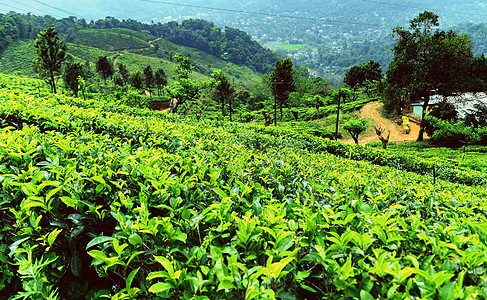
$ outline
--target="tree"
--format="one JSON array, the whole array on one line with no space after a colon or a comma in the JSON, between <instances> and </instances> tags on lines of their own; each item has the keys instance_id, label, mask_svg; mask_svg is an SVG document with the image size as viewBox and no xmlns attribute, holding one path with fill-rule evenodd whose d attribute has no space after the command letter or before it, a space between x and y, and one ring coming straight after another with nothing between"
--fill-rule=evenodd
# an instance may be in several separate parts
<instances>
[{"instance_id":1,"label":"tree","mask_svg":"<svg viewBox=\"0 0 487 300\"><path fill-rule=\"evenodd\" d=\"M434 30L439 24L437 15L431 12L425 11L411 21L409 31L399 27L394 29L393 34L398 39L393 49L394 57L386 74L386 80L385 95L392 99L387 99L390 108L395 105L404 105L413 100L424 99L423 116L417 141L423 141L424 123L424 116L428 105L431 91L445 95L452 92L464 92L472 88L473 82L470 75L473 63L472 44L467 35L458 35L452 31L445 32L438 29Z\"/></svg>"},{"instance_id":2,"label":"tree","mask_svg":"<svg viewBox=\"0 0 487 300\"><path fill-rule=\"evenodd\" d=\"M118 67L119 69L119 71L118 71L124 84L127 84L129 81L130 75L128 70L126 66L122 63L120 63Z\"/></svg>"},{"instance_id":3,"label":"tree","mask_svg":"<svg viewBox=\"0 0 487 300\"><path fill-rule=\"evenodd\" d=\"M144 70L144 81L146 89L148 90L151 95L152 93L152 89L154 85L155 77L154 78L154 73L150 65L148 65Z\"/></svg>"},{"instance_id":4,"label":"tree","mask_svg":"<svg viewBox=\"0 0 487 300\"><path fill-rule=\"evenodd\" d=\"M63 76L63 80L67 88L71 90L74 93L75 97L78 97L79 86L78 79L80 77L84 79L86 79L83 65L80 63L68 63L65 68L64 71Z\"/></svg>"},{"instance_id":5,"label":"tree","mask_svg":"<svg viewBox=\"0 0 487 300\"><path fill-rule=\"evenodd\" d=\"M107 79L111 77L114 73L113 69L113 65L111 63L107 58L107 57L102 55L97 58L96 67L97 73L98 71L104 80L106 86L107 83Z\"/></svg>"},{"instance_id":6,"label":"tree","mask_svg":"<svg viewBox=\"0 0 487 300\"><path fill-rule=\"evenodd\" d=\"M473 144L479 142L481 139L481 135L477 129L467 125L462 121L446 120L442 120L427 114L425 118L425 123L427 123L432 132L431 140L435 143L442 146L457 147L463 146L463 153L465 153L465 149L468 144Z\"/></svg>"},{"instance_id":7,"label":"tree","mask_svg":"<svg viewBox=\"0 0 487 300\"><path fill-rule=\"evenodd\" d=\"M360 65L356 65L350 68L348 72L347 72L343 81L346 84L355 91L356 89L361 88L365 88L368 96L369 94L370 83L378 81L382 79L382 70L380 64L374 60L370 60L370 61L363 63Z\"/></svg>"},{"instance_id":8,"label":"tree","mask_svg":"<svg viewBox=\"0 0 487 300\"><path fill-rule=\"evenodd\" d=\"M65 60L67 47L64 41L59 40L58 33L52 25L38 35L35 45L37 52L35 64L40 72L42 77L46 78L46 82L51 88L51 90L55 95L56 91L56 83L55 76L59 75L61 70L62 64Z\"/></svg>"},{"instance_id":9,"label":"tree","mask_svg":"<svg viewBox=\"0 0 487 300\"><path fill-rule=\"evenodd\" d=\"M343 125L343 128L347 130L349 132L356 144L358 144L358 138L360 134L364 132L367 128L367 124L368 124L367 120L362 118L353 118Z\"/></svg>"},{"instance_id":10,"label":"tree","mask_svg":"<svg viewBox=\"0 0 487 300\"><path fill-rule=\"evenodd\" d=\"M295 91L295 83L293 75L293 64L290 58L285 58L287 59L280 60L276 62L275 67L270 76L270 81L272 92L275 98L276 102L280 103L279 104L281 117L282 120L282 109L283 105L288 98L291 92ZM275 106L275 110L277 109Z\"/></svg>"},{"instance_id":11,"label":"tree","mask_svg":"<svg viewBox=\"0 0 487 300\"><path fill-rule=\"evenodd\" d=\"M232 121L232 107L231 98L235 92L235 89L231 82L227 79L222 70L217 70L213 72L214 84L213 90L213 94L216 99L221 105L222 116L224 116L224 110L225 102L230 100L229 107L230 121Z\"/></svg>"},{"instance_id":12,"label":"tree","mask_svg":"<svg viewBox=\"0 0 487 300\"><path fill-rule=\"evenodd\" d=\"M137 70L130 74L129 83L135 88L140 90L143 86L144 78L142 72L141 72Z\"/></svg>"},{"instance_id":13,"label":"tree","mask_svg":"<svg viewBox=\"0 0 487 300\"><path fill-rule=\"evenodd\" d=\"M173 58L178 64L175 70L175 73L178 74L179 79L171 84L170 86L166 86L165 89L167 92L173 99L171 103L171 113L177 113L178 109L187 102L196 99L200 94L202 90L206 87L206 83L194 81L189 78L194 68L191 64L189 58L177 52Z\"/></svg>"},{"instance_id":14,"label":"tree","mask_svg":"<svg viewBox=\"0 0 487 300\"><path fill-rule=\"evenodd\" d=\"M155 72L155 76L154 74L155 80L155 84L157 88L158 92L159 97L163 89L167 84L167 78L165 72L162 68L158 68Z\"/></svg>"}]
</instances>

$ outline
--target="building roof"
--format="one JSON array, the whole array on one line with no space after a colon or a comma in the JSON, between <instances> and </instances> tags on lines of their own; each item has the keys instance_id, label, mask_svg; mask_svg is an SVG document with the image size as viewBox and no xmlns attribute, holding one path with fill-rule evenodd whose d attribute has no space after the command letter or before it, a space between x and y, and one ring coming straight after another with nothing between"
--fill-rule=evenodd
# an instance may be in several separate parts
<instances>
[{"instance_id":1,"label":"building roof","mask_svg":"<svg viewBox=\"0 0 487 300\"><path fill-rule=\"evenodd\" d=\"M469 92L467 93L447 96L437 95L431 95L427 106L433 106L439 103L445 99L448 102L452 104L456 107L459 117L462 118L466 115L474 110L474 105L478 103L483 103L487 105L487 93L473 93ZM424 101L419 102L415 102L410 104L410 106L423 106Z\"/></svg>"}]
</instances>

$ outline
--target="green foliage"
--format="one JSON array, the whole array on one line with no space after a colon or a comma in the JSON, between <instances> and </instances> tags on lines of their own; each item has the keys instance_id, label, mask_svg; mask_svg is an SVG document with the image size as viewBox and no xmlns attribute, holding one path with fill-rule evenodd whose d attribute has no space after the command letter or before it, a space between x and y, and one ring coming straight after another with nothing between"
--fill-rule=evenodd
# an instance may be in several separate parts
<instances>
[{"instance_id":1,"label":"green foliage","mask_svg":"<svg viewBox=\"0 0 487 300\"><path fill-rule=\"evenodd\" d=\"M50 86L53 93L56 93L56 81L55 77L60 74L62 65L66 57L66 53L67 47L64 41L61 41L58 36L58 32L51 25L38 35L35 45L37 52L35 63L42 77L46 78L46 83Z\"/></svg>"},{"instance_id":2,"label":"green foliage","mask_svg":"<svg viewBox=\"0 0 487 300\"><path fill-rule=\"evenodd\" d=\"M106 56L100 56L97 58L96 65L96 71L100 74L104 81L106 86L107 81L114 73L113 66Z\"/></svg>"},{"instance_id":3,"label":"green foliage","mask_svg":"<svg viewBox=\"0 0 487 300\"><path fill-rule=\"evenodd\" d=\"M143 75L141 71L135 71L130 74L129 82L131 86L138 90L142 89L144 81L144 79Z\"/></svg>"},{"instance_id":4,"label":"green foliage","mask_svg":"<svg viewBox=\"0 0 487 300\"><path fill-rule=\"evenodd\" d=\"M277 61L273 70L269 78L269 84L271 88L273 94L276 100L279 104L281 115L282 120L282 109L284 104L288 99L290 93L296 90L295 83L293 73L293 64L291 58L287 58L282 60Z\"/></svg>"},{"instance_id":5,"label":"green foliage","mask_svg":"<svg viewBox=\"0 0 487 300\"><path fill-rule=\"evenodd\" d=\"M455 105L445 100L443 100L433 107L433 108L429 114L429 115L439 119L445 120L456 121L458 120L458 113L456 109ZM426 132L430 133L427 128L426 127Z\"/></svg>"},{"instance_id":6,"label":"green foliage","mask_svg":"<svg viewBox=\"0 0 487 300\"><path fill-rule=\"evenodd\" d=\"M150 65L149 65L143 70L144 78L144 84L146 89L147 89L150 93L154 85L155 81L154 73Z\"/></svg>"},{"instance_id":7,"label":"green foliage","mask_svg":"<svg viewBox=\"0 0 487 300\"><path fill-rule=\"evenodd\" d=\"M154 82L157 88L158 92L159 96L160 95L163 89L168 83L167 79L166 74L163 68L159 68L155 71L154 78Z\"/></svg>"},{"instance_id":8,"label":"green foliage","mask_svg":"<svg viewBox=\"0 0 487 300\"><path fill-rule=\"evenodd\" d=\"M17 282L12 295L22 291L21 283L32 280L15 275L13 263L21 261L23 250L34 244L31 261L40 263L45 290L57 291L62 299L83 297L96 300L104 295L110 298L249 299L296 297L346 299L434 298L444 294L446 298L486 297L484 273L486 249L485 228L487 221L483 208L487 197L485 174L457 170L448 165L436 165L436 185L426 160L405 157L385 151L340 143L282 129L222 122L195 122L172 115L100 101L88 101L60 96L38 97L0 89L0 158L2 197L2 241L0 266L7 271L1 278Z\"/></svg>"},{"instance_id":9,"label":"green foliage","mask_svg":"<svg viewBox=\"0 0 487 300\"><path fill-rule=\"evenodd\" d=\"M193 81L190 76L194 68L191 64L189 58L179 53L174 55L174 59L178 62L175 72L179 76L179 80L174 82L170 85L165 87L165 91L174 99L171 103L171 112L174 113L178 112L179 107L199 97L202 90L206 87L206 83L197 81Z\"/></svg>"},{"instance_id":10,"label":"green foliage","mask_svg":"<svg viewBox=\"0 0 487 300\"><path fill-rule=\"evenodd\" d=\"M229 109L228 110L230 114L230 120L231 122L232 104L231 99L235 92L235 88L225 75L221 70L216 70L213 74L213 80L214 78L213 87L213 96L215 100L221 104L221 108L222 116L224 116L224 112L225 102L229 101L228 105Z\"/></svg>"},{"instance_id":11,"label":"green foliage","mask_svg":"<svg viewBox=\"0 0 487 300\"><path fill-rule=\"evenodd\" d=\"M59 103L78 101L63 97L39 99L25 95L3 93L0 97L7 126L30 122L37 127L24 126L18 130L3 128L0 134L4 191L10 198L2 204L13 223L2 238L8 246L25 249L32 240L40 245L32 254L33 262L49 252L60 257L43 268L49 287L58 289L61 299L82 288L57 275L63 272L75 273L80 270L84 282L89 284L85 291L86 298L94 299L102 293L112 298L135 298L164 297L188 299L206 297L212 299L267 298L274 299L286 296L317 298L401 298L405 296L431 298L440 294L485 295L482 273L476 270L484 267L485 239L482 230L487 221L481 209L486 195L482 188L470 187L439 181L433 186L430 177L340 158L322 152L324 146L345 152L345 156L355 158L370 152L393 158L385 151L362 151L363 147L349 146L283 130L224 123L218 124L184 122L176 118L155 112L111 106L81 108ZM25 233L27 239L15 241L11 238ZM68 250L70 238L76 251Z\"/></svg>"},{"instance_id":12,"label":"green foliage","mask_svg":"<svg viewBox=\"0 0 487 300\"><path fill-rule=\"evenodd\" d=\"M481 140L481 136L478 131L474 128L466 125L464 121L446 120L442 120L430 115L425 116L425 121L427 124L428 132L431 136L431 140L435 143L440 145L445 146L455 147L464 146L468 144L475 144Z\"/></svg>"},{"instance_id":13,"label":"green foliage","mask_svg":"<svg viewBox=\"0 0 487 300\"><path fill-rule=\"evenodd\" d=\"M434 90L440 93L469 90L472 85L469 74L472 68L473 59L472 44L467 35L459 35L452 31L445 32L438 29L434 30L439 24L437 15L431 12L425 11L411 21L409 31L399 27L393 30L394 35L398 37L397 42L393 49L394 58L387 72L387 84L399 94L401 99L417 99L423 96L427 102L430 91ZM397 105L404 105L405 103L398 102Z\"/></svg>"},{"instance_id":14,"label":"green foliage","mask_svg":"<svg viewBox=\"0 0 487 300\"><path fill-rule=\"evenodd\" d=\"M358 138L360 134L364 132L367 128L368 123L367 119L359 118L353 118L343 125L343 128L349 132L356 144L358 144Z\"/></svg>"},{"instance_id":15,"label":"green foliage","mask_svg":"<svg viewBox=\"0 0 487 300\"><path fill-rule=\"evenodd\" d=\"M346 74L344 78L344 83L346 83L349 87L353 89L362 88L368 88L367 82L381 81L382 77L382 70L380 65L377 61L370 60L370 61L363 63L360 65L356 65L350 68L350 69Z\"/></svg>"},{"instance_id":16,"label":"green foliage","mask_svg":"<svg viewBox=\"0 0 487 300\"><path fill-rule=\"evenodd\" d=\"M67 88L73 92L76 97L78 96L78 78L80 77L84 79L86 78L85 73L84 67L79 63L67 63L64 70L63 75L63 81Z\"/></svg>"}]
</instances>

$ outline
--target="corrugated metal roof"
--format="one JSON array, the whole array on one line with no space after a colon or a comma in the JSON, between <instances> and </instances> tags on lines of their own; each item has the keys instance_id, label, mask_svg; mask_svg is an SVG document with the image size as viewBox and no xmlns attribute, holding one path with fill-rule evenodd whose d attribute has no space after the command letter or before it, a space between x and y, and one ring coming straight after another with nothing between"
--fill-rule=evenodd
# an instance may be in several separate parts
<instances>
[{"instance_id":1,"label":"corrugated metal roof","mask_svg":"<svg viewBox=\"0 0 487 300\"><path fill-rule=\"evenodd\" d=\"M467 114L474 110L474 105L478 103L483 103L487 105L487 93L462 93L464 94L453 95L449 96L435 95L430 96L430 99L428 103L429 106L433 106L446 99L447 102L454 104L458 112L459 117L462 118ZM423 106L424 101L420 102L411 103L410 106Z\"/></svg>"}]
</instances>

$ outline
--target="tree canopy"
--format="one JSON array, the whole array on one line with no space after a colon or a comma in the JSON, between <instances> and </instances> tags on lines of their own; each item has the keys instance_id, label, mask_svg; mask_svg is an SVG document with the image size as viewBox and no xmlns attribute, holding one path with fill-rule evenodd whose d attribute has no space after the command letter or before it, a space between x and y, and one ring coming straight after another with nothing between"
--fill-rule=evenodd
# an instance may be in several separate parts
<instances>
[{"instance_id":1,"label":"tree canopy","mask_svg":"<svg viewBox=\"0 0 487 300\"><path fill-rule=\"evenodd\" d=\"M100 55L102 56L99 56L96 62L96 69L100 74L104 80L106 86L106 80L111 77L114 73L113 66L106 56Z\"/></svg>"},{"instance_id":2,"label":"tree canopy","mask_svg":"<svg viewBox=\"0 0 487 300\"><path fill-rule=\"evenodd\" d=\"M56 30L55 30L54 26L50 26L40 33L35 43L35 46L37 50L37 54L35 64L42 77L46 78L46 83L50 86L53 93L56 93L56 82L55 77L59 75L61 70L62 64L65 60L67 47L64 41L61 41Z\"/></svg>"},{"instance_id":3,"label":"tree canopy","mask_svg":"<svg viewBox=\"0 0 487 300\"><path fill-rule=\"evenodd\" d=\"M229 106L230 120L231 122L232 111L231 102L231 98L235 92L235 88L222 71L223 70L217 70L213 72L214 83L213 90L213 95L217 101L221 103L221 108L222 116L224 116L224 112L225 102L230 101L228 105Z\"/></svg>"},{"instance_id":4,"label":"tree canopy","mask_svg":"<svg viewBox=\"0 0 487 300\"><path fill-rule=\"evenodd\" d=\"M472 89L472 78L470 74L474 60L472 50L472 43L467 35L459 35L452 31L442 31L437 28L439 24L437 15L432 12L426 11L410 21L410 25L408 30L399 27L392 30L396 40L396 44L393 49L394 58L386 73L386 103L389 108L405 105L413 100L424 100L424 109L429 104L429 96L432 91L436 93L445 95L454 92L463 92ZM423 140L424 122L422 122L417 141Z\"/></svg>"},{"instance_id":5,"label":"tree canopy","mask_svg":"<svg viewBox=\"0 0 487 300\"><path fill-rule=\"evenodd\" d=\"M370 61L363 63L359 65L352 66L346 74L343 82L353 89L360 88L367 88L367 84L370 82L378 81L382 79L382 70L380 65L377 61L371 60Z\"/></svg>"},{"instance_id":6,"label":"tree canopy","mask_svg":"<svg viewBox=\"0 0 487 300\"><path fill-rule=\"evenodd\" d=\"M282 119L282 108L284 103L288 98L291 92L295 91L295 83L293 73L293 64L291 58L287 58L282 60L277 61L274 68L269 78L272 91L273 94L279 104L281 117Z\"/></svg>"}]
</instances>

